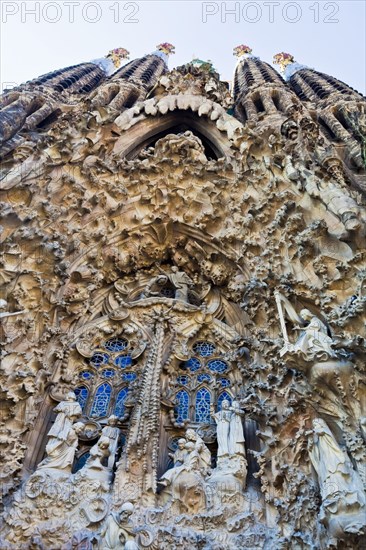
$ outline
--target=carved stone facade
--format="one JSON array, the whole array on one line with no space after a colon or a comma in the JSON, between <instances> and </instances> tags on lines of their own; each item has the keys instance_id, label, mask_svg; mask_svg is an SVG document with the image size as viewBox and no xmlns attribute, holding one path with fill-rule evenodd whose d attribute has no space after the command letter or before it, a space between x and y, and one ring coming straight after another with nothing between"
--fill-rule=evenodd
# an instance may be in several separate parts
<instances>
[{"instance_id":1,"label":"carved stone facade","mask_svg":"<svg viewBox=\"0 0 366 550\"><path fill-rule=\"evenodd\" d=\"M233 95L209 62L194 61L169 72L166 61L174 46L164 43L152 54L130 62L111 75L96 61L49 74L4 95L0 116L2 143L2 292L1 437L3 516L0 549L206 549L357 549L366 544L366 384L365 317L366 297L365 103L361 95L336 80L296 64L288 53L275 56L288 72L285 81L270 65L253 56L248 46L238 46ZM44 98L36 111L29 94ZM346 126L338 132L330 113ZM111 58L126 57L126 51L117 48Z\"/></svg>"}]
</instances>

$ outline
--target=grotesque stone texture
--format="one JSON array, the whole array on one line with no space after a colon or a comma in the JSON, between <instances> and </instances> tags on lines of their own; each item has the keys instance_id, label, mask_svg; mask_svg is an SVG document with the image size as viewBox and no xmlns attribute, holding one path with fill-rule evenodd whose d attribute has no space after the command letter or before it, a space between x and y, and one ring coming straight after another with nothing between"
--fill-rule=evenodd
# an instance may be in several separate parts
<instances>
[{"instance_id":1,"label":"grotesque stone texture","mask_svg":"<svg viewBox=\"0 0 366 550\"><path fill-rule=\"evenodd\" d=\"M355 181L344 157L321 130L311 113L285 82L259 60L239 61L235 102L210 63L197 60L167 73L157 53L132 62L91 92L77 95L51 124L31 131L21 130L21 143L10 130L5 136L1 173L3 226L1 266L2 289L1 438L3 509L1 548L90 549L100 548L207 549L260 548L264 549L361 548L365 541L366 426L365 365L365 205L359 171ZM19 114L15 126L25 123ZM277 105L281 87L286 91Z\"/></svg>"}]
</instances>

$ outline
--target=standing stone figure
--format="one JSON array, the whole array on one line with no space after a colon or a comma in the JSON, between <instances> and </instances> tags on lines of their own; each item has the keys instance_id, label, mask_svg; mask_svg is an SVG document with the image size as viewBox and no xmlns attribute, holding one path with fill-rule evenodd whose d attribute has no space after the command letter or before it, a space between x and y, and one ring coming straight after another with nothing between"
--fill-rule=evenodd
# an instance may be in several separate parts
<instances>
[{"instance_id":1,"label":"standing stone figure","mask_svg":"<svg viewBox=\"0 0 366 550\"><path fill-rule=\"evenodd\" d=\"M232 415L230 408L230 402L227 400L222 400L222 410L215 413L212 405L210 413L216 423L217 429L218 455L218 457L222 456L229 455L229 443L230 423Z\"/></svg>"},{"instance_id":2,"label":"standing stone figure","mask_svg":"<svg viewBox=\"0 0 366 550\"><path fill-rule=\"evenodd\" d=\"M313 440L309 444L310 459L317 474L322 500L320 519L328 528L333 539L342 538L342 533L360 533L366 524L366 500L360 477L355 470L347 454L341 449L324 420L317 418L313 420Z\"/></svg>"},{"instance_id":3,"label":"standing stone figure","mask_svg":"<svg viewBox=\"0 0 366 550\"><path fill-rule=\"evenodd\" d=\"M229 444L228 446L230 455L237 455L235 454L245 455L245 448L244 444L245 440L243 428L242 418L244 415L244 411L240 409L240 405L238 401L233 401L232 406L230 409L231 413L229 435Z\"/></svg>"},{"instance_id":4,"label":"standing stone figure","mask_svg":"<svg viewBox=\"0 0 366 550\"><path fill-rule=\"evenodd\" d=\"M118 416L112 415L107 419L107 424L102 430L102 436L108 437L110 441L109 450L110 454L108 458L108 468L112 469L115 461L115 457L118 446L120 430L117 426L118 420Z\"/></svg>"},{"instance_id":5,"label":"standing stone figure","mask_svg":"<svg viewBox=\"0 0 366 550\"><path fill-rule=\"evenodd\" d=\"M67 393L65 401L62 401L55 407L54 412L58 413L54 423L47 436L66 440L68 432L71 428L73 423L81 417L82 411L80 404L77 402L75 393L71 391Z\"/></svg>"}]
</instances>

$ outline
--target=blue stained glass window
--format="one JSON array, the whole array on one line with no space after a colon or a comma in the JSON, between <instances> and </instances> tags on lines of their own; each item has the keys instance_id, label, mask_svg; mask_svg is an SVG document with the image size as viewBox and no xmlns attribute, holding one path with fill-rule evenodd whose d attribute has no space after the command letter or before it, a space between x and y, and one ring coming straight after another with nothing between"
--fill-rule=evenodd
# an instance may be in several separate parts
<instances>
[{"instance_id":1,"label":"blue stained glass window","mask_svg":"<svg viewBox=\"0 0 366 550\"><path fill-rule=\"evenodd\" d=\"M175 404L176 402L175 411L175 417L176 421L181 423L185 420L189 418L189 396L186 390L180 390L176 395Z\"/></svg>"},{"instance_id":2,"label":"blue stained glass window","mask_svg":"<svg viewBox=\"0 0 366 550\"><path fill-rule=\"evenodd\" d=\"M197 377L198 382L202 382L207 381L209 382L211 380L211 376L208 374L199 374Z\"/></svg>"},{"instance_id":3,"label":"blue stained glass window","mask_svg":"<svg viewBox=\"0 0 366 550\"><path fill-rule=\"evenodd\" d=\"M115 362L116 365L121 368L125 368L131 365L132 363L132 359L130 355L120 355L116 357L114 362Z\"/></svg>"},{"instance_id":4,"label":"blue stained glass window","mask_svg":"<svg viewBox=\"0 0 366 550\"><path fill-rule=\"evenodd\" d=\"M169 444L169 448L173 450L174 452L178 447L178 442L180 438L181 437L176 437L171 440Z\"/></svg>"},{"instance_id":5,"label":"blue stained glass window","mask_svg":"<svg viewBox=\"0 0 366 550\"><path fill-rule=\"evenodd\" d=\"M90 455L90 453L88 452L86 452L78 458L72 470L72 473L75 473L81 469L85 464Z\"/></svg>"},{"instance_id":6,"label":"blue stained glass window","mask_svg":"<svg viewBox=\"0 0 366 550\"><path fill-rule=\"evenodd\" d=\"M177 377L177 383L181 385L188 385L189 381L189 377L185 375L181 375Z\"/></svg>"},{"instance_id":7,"label":"blue stained glass window","mask_svg":"<svg viewBox=\"0 0 366 550\"><path fill-rule=\"evenodd\" d=\"M124 405L126 398L128 394L128 389L129 388L125 387L118 393L115 406L114 413L115 415L119 417L123 417L125 412L125 407Z\"/></svg>"},{"instance_id":8,"label":"blue stained glass window","mask_svg":"<svg viewBox=\"0 0 366 550\"><path fill-rule=\"evenodd\" d=\"M217 409L220 410L221 410L222 406L222 402L225 400L229 401L229 402L231 406L232 400L232 398L230 394L226 391L225 391L221 393L217 401Z\"/></svg>"},{"instance_id":9,"label":"blue stained glass window","mask_svg":"<svg viewBox=\"0 0 366 550\"><path fill-rule=\"evenodd\" d=\"M102 417L107 415L111 394L111 386L107 383L103 383L105 384L100 385L97 390L95 394L91 411L91 416Z\"/></svg>"},{"instance_id":10,"label":"blue stained glass window","mask_svg":"<svg viewBox=\"0 0 366 550\"><path fill-rule=\"evenodd\" d=\"M231 384L229 380L225 378L220 378L218 381L222 387L229 387Z\"/></svg>"},{"instance_id":11,"label":"blue stained glass window","mask_svg":"<svg viewBox=\"0 0 366 550\"><path fill-rule=\"evenodd\" d=\"M74 392L83 412L85 408L88 396L88 389L84 386L78 386L74 391Z\"/></svg>"},{"instance_id":12,"label":"blue stained glass window","mask_svg":"<svg viewBox=\"0 0 366 550\"><path fill-rule=\"evenodd\" d=\"M209 391L205 388L201 388L196 395L196 403L195 418L196 422L210 422L210 412L211 396Z\"/></svg>"},{"instance_id":13,"label":"blue stained glass window","mask_svg":"<svg viewBox=\"0 0 366 550\"><path fill-rule=\"evenodd\" d=\"M92 373L88 371L83 371L79 373L79 377L86 380L91 379L93 377L93 373Z\"/></svg>"},{"instance_id":14,"label":"blue stained glass window","mask_svg":"<svg viewBox=\"0 0 366 550\"><path fill-rule=\"evenodd\" d=\"M104 369L102 372L102 376L105 378L110 378L114 377L115 373L116 372L110 369Z\"/></svg>"},{"instance_id":15,"label":"blue stained glass window","mask_svg":"<svg viewBox=\"0 0 366 550\"><path fill-rule=\"evenodd\" d=\"M99 352L95 352L97 353L94 353L90 360L90 362L93 366L97 367L101 367L100 366L108 363L109 359L109 355L105 353Z\"/></svg>"},{"instance_id":16,"label":"blue stained glass window","mask_svg":"<svg viewBox=\"0 0 366 550\"><path fill-rule=\"evenodd\" d=\"M202 357L207 357L213 355L216 349L215 345L209 342L205 341L199 341L194 344L193 348L194 352L199 354Z\"/></svg>"},{"instance_id":17,"label":"blue stained glass window","mask_svg":"<svg viewBox=\"0 0 366 550\"><path fill-rule=\"evenodd\" d=\"M109 351L114 352L121 351L125 350L128 346L128 342L126 339L120 338L114 338L109 340L104 343L104 347Z\"/></svg>"},{"instance_id":18,"label":"blue stained glass window","mask_svg":"<svg viewBox=\"0 0 366 550\"><path fill-rule=\"evenodd\" d=\"M122 373L122 379L125 381L130 382L136 379L137 378L137 374L132 372L124 372L126 373Z\"/></svg>"},{"instance_id":19,"label":"blue stained glass window","mask_svg":"<svg viewBox=\"0 0 366 550\"><path fill-rule=\"evenodd\" d=\"M210 361L207 365L210 370L217 373L221 373L225 372L228 368L228 365L223 361L215 359L215 360Z\"/></svg>"},{"instance_id":20,"label":"blue stained glass window","mask_svg":"<svg viewBox=\"0 0 366 550\"><path fill-rule=\"evenodd\" d=\"M194 372L201 368L201 363L197 358L193 357L181 365L183 369L188 369L192 372Z\"/></svg>"}]
</instances>

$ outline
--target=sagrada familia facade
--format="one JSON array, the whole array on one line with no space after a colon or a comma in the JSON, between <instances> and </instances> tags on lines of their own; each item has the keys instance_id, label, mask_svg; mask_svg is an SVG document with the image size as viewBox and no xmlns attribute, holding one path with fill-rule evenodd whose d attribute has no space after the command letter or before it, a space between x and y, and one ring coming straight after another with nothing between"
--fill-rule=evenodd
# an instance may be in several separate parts
<instances>
[{"instance_id":1,"label":"sagrada familia facade","mask_svg":"<svg viewBox=\"0 0 366 550\"><path fill-rule=\"evenodd\" d=\"M274 55L278 71L242 44L233 50L238 57L232 89L219 76L211 63L197 59L170 71L166 62L175 47L165 42L153 53L131 61L122 47L103 58L52 72L2 94L0 111L2 240L0 309L2 321L1 403L2 515L0 549L74 550L151 549L251 550L360 549L366 544L366 352L365 347L366 259L366 121L364 97L341 81L299 63L287 52Z\"/></svg>"}]
</instances>

